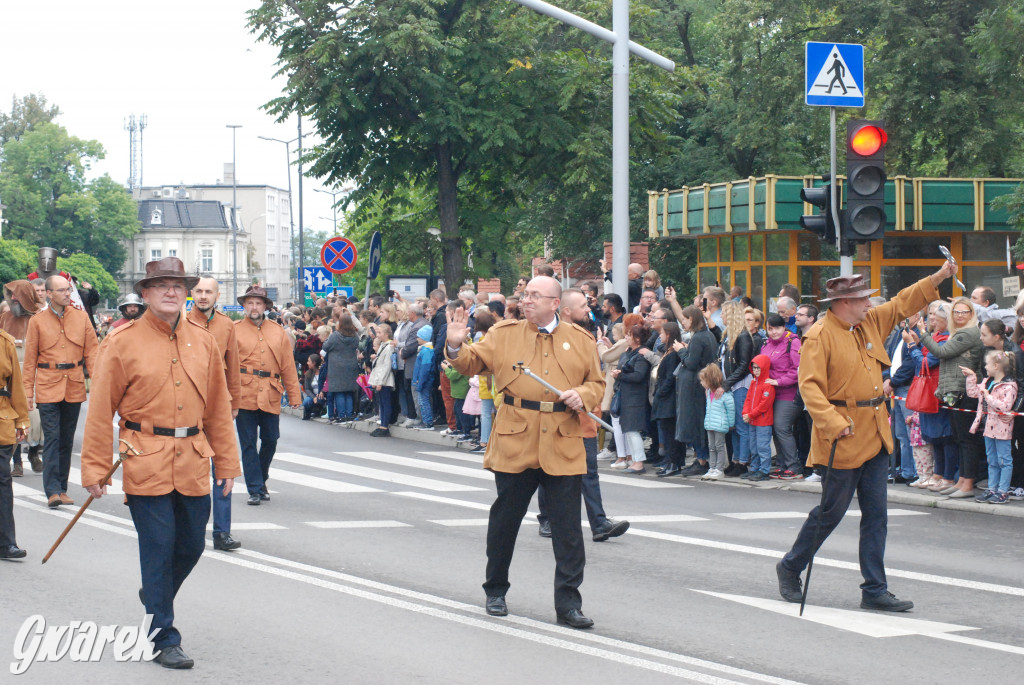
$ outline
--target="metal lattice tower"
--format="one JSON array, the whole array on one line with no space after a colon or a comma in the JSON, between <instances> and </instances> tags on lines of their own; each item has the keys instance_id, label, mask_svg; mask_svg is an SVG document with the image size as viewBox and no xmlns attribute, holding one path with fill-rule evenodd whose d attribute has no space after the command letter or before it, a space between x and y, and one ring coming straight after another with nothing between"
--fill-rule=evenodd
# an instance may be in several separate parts
<instances>
[{"instance_id":1,"label":"metal lattice tower","mask_svg":"<svg viewBox=\"0 0 1024 685\"><path fill-rule=\"evenodd\" d=\"M130 171L127 183L129 191L134 191L142 186L143 158L143 132L148 123L148 117L144 114L137 117L133 114L125 119L124 129L129 132L130 140Z\"/></svg>"}]
</instances>

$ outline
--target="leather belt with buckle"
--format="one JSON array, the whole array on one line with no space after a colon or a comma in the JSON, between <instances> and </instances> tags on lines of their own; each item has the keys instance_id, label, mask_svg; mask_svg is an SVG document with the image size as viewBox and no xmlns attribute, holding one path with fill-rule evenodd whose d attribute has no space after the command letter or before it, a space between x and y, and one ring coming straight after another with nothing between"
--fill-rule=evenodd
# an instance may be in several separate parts
<instances>
[{"instance_id":1,"label":"leather belt with buckle","mask_svg":"<svg viewBox=\"0 0 1024 685\"><path fill-rule=\"evenodd\" d=\"M563 402L541 402L529 400L525 400L517 397L512 397L508 395L504 395L504 403L515 407L548 413L559 412L564 412L567 408Z\"/></svg>"},{"instance_id":2,"label":"leather belt with buckle","mask_svg":"<svg viewBox=\"0 0 1024 685\"><path fill-rule=\"evenodd\" d=\"M248 373L257 377L267 378L272 377L279 379L281 379L280 374L272 373L267 371L257 370L249 370L244 367L240 367L240 372L244 374Z\"/></svg>"},{"instance_id":3,"label":"leather belt with buckle","mask_svg":"<svg viewBox=\"0 0 1024 685\"><path fill-rule=\"evenodd\" d=\"M66 370L75 368L84 364L84 359L74 363L59 363L52 365L49 363L38 363L37 368L49 369L50 367L60 370Z\"/></svg>"},{"instance_id":4,"label":"leather belt with buckle","mask_svg":"<svg viewBox=\"0 0 1024 685\"><path fill-rule=\"evenodd\" d=\"M151 433L158 436L179 438L190 437L198 434L200 429L197 426L189 427L163 428L154 426ZM135 431L142 431L142 425L139 423L125 420L124 425L127 429Z\"/></svg>"},{"instance_id":5,"label":"leather belt with buckle","mask_svg":"<svg viewBox=\"0 0 1024 685\"><path fill-rule=\"evenodd\" d=\"M879 396L868 400L858 401L854 402L856 407L874 407L883 403L887 399L883 396ZM849 408L849 402L842 400L829 400L830 404L840 407Z\"/></svg>"}]
</instances>

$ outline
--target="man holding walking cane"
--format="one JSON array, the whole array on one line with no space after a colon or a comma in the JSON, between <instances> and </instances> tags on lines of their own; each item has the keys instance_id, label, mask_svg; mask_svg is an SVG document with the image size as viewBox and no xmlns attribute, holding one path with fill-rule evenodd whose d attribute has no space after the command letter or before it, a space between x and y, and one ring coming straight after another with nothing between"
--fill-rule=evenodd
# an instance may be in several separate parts
<instances>
[{"instance_id":1,"label":"man holding walking cane","mask_svg":"<svg viewBox=\"0 0 1024 685\"><path fill-rule=\"evenodd\" d=\"M888 589L883 562L887 530L886 486L892 435L883 392L882 370L891 364L884 346L885 337L902 320L925 307L928 302L939 299L938 285L956 273L956 265L948 260L938 272L899 292L889 303L872 308L868 297L874 293L860 274L829 279L825 302L831 302L828 314L807 333L801 352L799 371L800 392L813 423L809 466L829 466L823 479L821 504L811 511L791 550L776 564L780 593L785 600L799 604L804 599L799 574L809 565L816 551L843 518L855 492L862 512L859 559L863 578L861 608L897 612L913 609L913 602L897 599Z\"/></svg>"},{"instance_id":2,"label":"man holding walking cane","mask_svg":"<svg viewBox=\"0 0 1024 685\"><path fill-rule=\"evenodd\" d=\"M497 497L490 510L487 538L486 612L499 617L507 614L505 595L509 588L508 574L518 530L538 484L544 486L556 560L555 603L557 622L575 628L590 628L594 622L583 614L579 589L586 560L581 528L581 477L588 470L579 413L599 407L605 385L593 339L582 327L558 317L562 286L552 277L539 277L530 281L522 294L520 308L526 320L507 320L493 326L481 342L464 346L469 334L466 310L448 311L446 357L459 372L470 377L487 369L494 374L496 389L504 394L503 403L499 406L483 466L494 472ZM531 376L535 375L562 393L557 393Z\"/></svg>"}]
</instances>

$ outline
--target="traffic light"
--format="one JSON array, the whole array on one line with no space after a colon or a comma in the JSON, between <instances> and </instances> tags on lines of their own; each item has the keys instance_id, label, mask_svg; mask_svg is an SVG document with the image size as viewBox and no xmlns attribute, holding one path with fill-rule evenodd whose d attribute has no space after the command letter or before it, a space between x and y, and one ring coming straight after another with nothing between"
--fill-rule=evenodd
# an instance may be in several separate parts
<instances>
[{"instance_id":1,"label":"traffic light","mask_svg":"<svg viewBox=\"0 0 1024 685\"><path fill-rule=\"evenodd\" d=\"M873 120L852 120L847 123L847 172L846 193L847 207L843 222L843 240L853 242L879 240L883 238L886 221L884 202L884 191L887 178L884 166L884 152L887 139L883 121Z\"/></svg>"},{"instance_id":2,"label":"traffic light","mask_svg":"<svg viewBox=\"0 0 1024 685\"><path fill-rule=\"evenodd\" d=\"M823 178L826 182L825 186L800 189L801 200L818 208L818 214L800 216L799 223L802 228L816 233L821 240L834 246L836 242L836 228L831 211L831 197L833 186L830 177L827 173Z\"/></svg>"}]
</instances>

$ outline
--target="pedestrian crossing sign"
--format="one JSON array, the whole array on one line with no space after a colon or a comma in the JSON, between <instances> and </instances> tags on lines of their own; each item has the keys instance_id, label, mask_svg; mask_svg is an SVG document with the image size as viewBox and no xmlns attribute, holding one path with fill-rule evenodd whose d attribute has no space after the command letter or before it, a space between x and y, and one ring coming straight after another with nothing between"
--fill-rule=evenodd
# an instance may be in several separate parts
<instances>
[{"instance_id":1,"label":"pedestrian crossing sign","mask_svg":"<svg viewBox=\"0 0 1024 685\"><path fill-rule=\"evenodd\" d=\"M806 80L805 103L812 106L855 107L863 107L865 103L864 90L864 45L854 44L807 42L805 46L805 75Z\"/></svg>"}]
</instances>

